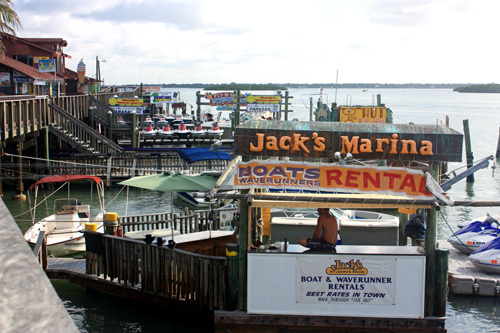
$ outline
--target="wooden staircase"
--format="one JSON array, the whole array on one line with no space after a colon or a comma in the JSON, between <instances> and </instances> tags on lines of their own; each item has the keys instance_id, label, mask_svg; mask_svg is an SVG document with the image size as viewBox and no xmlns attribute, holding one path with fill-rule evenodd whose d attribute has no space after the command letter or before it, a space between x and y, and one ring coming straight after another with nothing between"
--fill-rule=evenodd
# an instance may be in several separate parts
<instances>
[{"instance_id":1,"label":"wooden staircase","mask_svg":"<svg viewBox=\"0 0 500 333\"><path fill-rule=\"evenodd\" d=\"M63 141L83 154L102 154L115 156L120 154L124 151L120 146L95 130L82 121L68 113L57 105L50 104L52 119L49 129L50 133L54 134Z\"/></svg>"}]
</instances>

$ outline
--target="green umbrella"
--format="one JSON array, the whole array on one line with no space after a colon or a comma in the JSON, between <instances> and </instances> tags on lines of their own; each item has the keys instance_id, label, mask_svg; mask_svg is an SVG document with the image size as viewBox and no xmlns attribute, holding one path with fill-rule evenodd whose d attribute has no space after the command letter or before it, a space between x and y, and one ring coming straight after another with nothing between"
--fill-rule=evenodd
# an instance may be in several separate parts
<instances>
[{"instance_id":1,"label":"green umbrella","mask_svg":"<svg viewBox=\"0 0 500 333\"><path fill-rule=\"evenodd\" d=\"M210 191L216 183L220 175L208 174L204 174L193 176L186 175L178 173L163 173L163 174L133 177L117 184L124 185L146 189L167 192L181 192L204 191Z\"/></svg>"},{"instance_id":2,"label":"green umbrella","mask_svg":"<svg viewBox=\"0 0 500 333\"><path fill-rule=\"evenodd\" d=\"M203 191L210 191L214 186L219 178L219 174L204 173L200 175L192 176L186 175L179 173L170 173L166 172L166 173L155 175L141 176L133 177L117 184L140 188L165 192L180 192ZM173 220L173 196L171 196L171 215ZM173 221L171 222L172 240L174 239L173 228Z\"/></svg>"}]
</instances>

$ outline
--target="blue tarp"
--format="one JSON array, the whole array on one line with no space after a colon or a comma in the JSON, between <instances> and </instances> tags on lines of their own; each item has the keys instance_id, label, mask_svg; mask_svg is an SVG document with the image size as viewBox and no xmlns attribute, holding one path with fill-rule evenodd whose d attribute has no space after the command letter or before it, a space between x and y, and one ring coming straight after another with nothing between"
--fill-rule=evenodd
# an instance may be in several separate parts
<instances>
[{"instance_id":1,"label":"blue tarp","mask_svg":"<svg viewBox=\"0 0 500 333\"><path fill-rule=\"evenodd\" d=\"M219 150L213 151L209 150L209 148L204 147L202 148L192 148L182 149L178 151L179 156L183 159L188 163L191 163L199 161L208 160L232 160L232 158L227 152L221 151L217 151Z\"/></svg>"}]
</instances>

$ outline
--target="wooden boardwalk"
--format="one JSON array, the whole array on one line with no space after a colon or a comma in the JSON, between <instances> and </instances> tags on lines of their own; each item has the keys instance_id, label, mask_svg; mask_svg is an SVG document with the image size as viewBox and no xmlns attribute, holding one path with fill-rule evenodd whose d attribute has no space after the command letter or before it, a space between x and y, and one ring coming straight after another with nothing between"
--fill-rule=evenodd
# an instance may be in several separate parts
<instances>
[{"instance_id":1,"label":"wooden boardwalk","mask_svg":"<svg viewBox=\"0 0 500 333\"><path fill-rule=\"evenodd\" d=\"M500 295L500 275L486 272L477 268L467 259L469 256L454 248L450 243L445 240L439 240L440 248L449 248L449 256L448 281L450 292L456 294L469 295L492 296Z\"/></svg>"}]
</instances>

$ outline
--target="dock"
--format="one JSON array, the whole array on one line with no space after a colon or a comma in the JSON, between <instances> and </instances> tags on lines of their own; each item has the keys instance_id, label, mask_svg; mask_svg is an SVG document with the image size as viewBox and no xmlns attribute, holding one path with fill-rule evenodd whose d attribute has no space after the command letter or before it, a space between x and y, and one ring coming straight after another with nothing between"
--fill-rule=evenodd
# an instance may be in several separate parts
<instances>
[{"instance_id":1,"label":"dock","mask_svg":"<svg viewBox=\"0 0 500 333\"><path fill-rule=\"evenodd\" d=\"M445 240L440 240L438 245L442 248L449 248L448 283L450 292L454 294L467 295L492 296L496 296L500 294L500 275L498 275L486 272L477 268L467 259L468 255L454 248L450 243Z\"/></svg>"}]
</instances>

